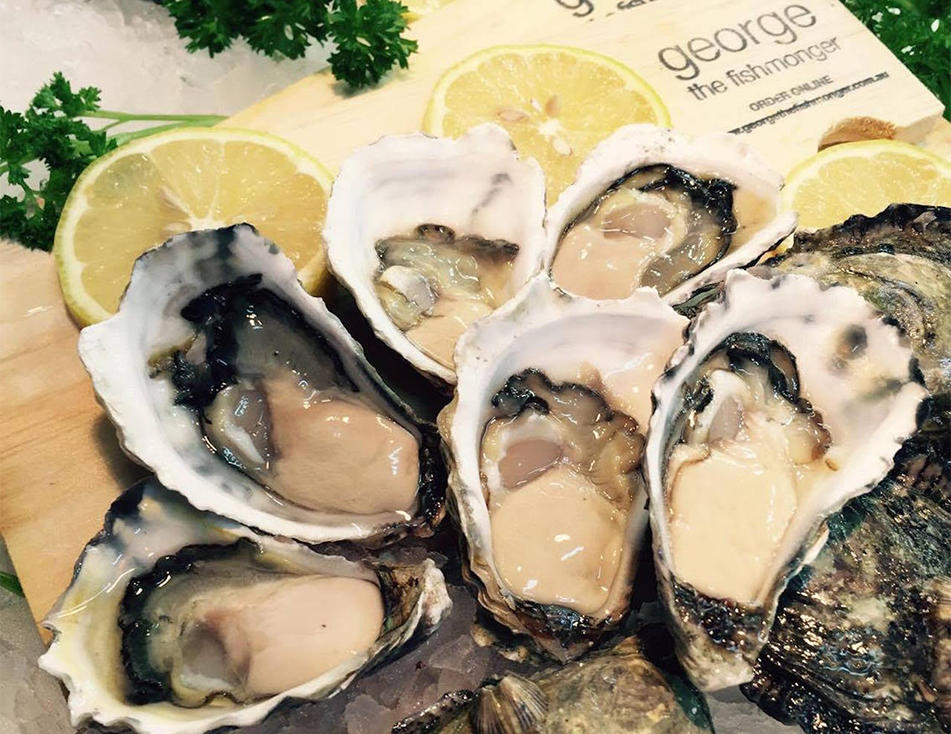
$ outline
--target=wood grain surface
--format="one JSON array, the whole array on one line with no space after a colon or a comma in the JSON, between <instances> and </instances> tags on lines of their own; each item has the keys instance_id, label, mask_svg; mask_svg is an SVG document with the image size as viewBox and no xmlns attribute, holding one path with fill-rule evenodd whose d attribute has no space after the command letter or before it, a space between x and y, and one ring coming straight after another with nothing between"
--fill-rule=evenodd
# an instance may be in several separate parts
<instances>
[{"instance_id":1,"label":"wood grain surface","mask_svg":"<svg viewBox=\"0 0 951 734\"><path fill-rule=\"evenodd\" d=\"M657 60L660 49L681 45L765 13L782 12L791 2L744 0L690 3L690 14L682 12L689 0L658 0L647 4L594 2L592 13L578 17L590 4L576 0L459 0L413 26L421 47L408 72L401 72L377 90L346 96L326 73L316 74L235 116L231 124L272 131L299 143L334 169L353 148L386 134L418 129L432 84L448 66L486 45L543 41L581 46L614 56L638 70L658 90L670 108L675 126L688 130L731 129L746 125L772 112L752 111L749 104L777 87L789 88L825 74L835 78L829 88L840 88L884 72L887 77L755 128L745 136L782 172L815 150L824 132L846 117L867 116L882 120L897 136L915 140L931 129L942 109L936 100L834 0L801 0L819 20L791 48L836 37L843 51L826 62L786 71L780 83L748 90L738 89L700 102ZM100 410L76 353L77 330L64 309L51 256L0 243L0 526L35 618L41 619L70 580L74 561L85 543L100 529L104 512L115 497L144 472L122 454L112 428ZM699 81L710 80L739 64L758 63L778 52L761 44L742 59L731 57L704 64ZM940 123L929 135L927 146L947 155L951 150L951 125Z\"/></svg>"}]
</instances>

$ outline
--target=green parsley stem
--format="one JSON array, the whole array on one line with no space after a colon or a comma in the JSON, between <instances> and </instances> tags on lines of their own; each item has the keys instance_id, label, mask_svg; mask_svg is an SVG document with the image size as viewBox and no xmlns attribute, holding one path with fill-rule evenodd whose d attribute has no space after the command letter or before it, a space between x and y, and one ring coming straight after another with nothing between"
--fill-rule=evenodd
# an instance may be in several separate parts
<instances>
[{"instance_id":1,"label":"green parsley stem","mask_svg":"<svg viewBox=\"0 0 951 734\"><path fill-rule=\"evenodd\" d=\"M208 126L224 121L227 117L219 115L186 115L164 114L136 114L100 109L83 114L82 117L111 119L119 122L142 121L175 121L183 123L190 123Z\"/></svg>"},{"instance_id":2,"label":"green parsley stem","mask_svg":"<svg viewBox=\"0 0 951 734\"><path fill-rule=\"evenodd\" d=\"M203 120L199 120L195 119L184 124L176 122L125 133L118 133L110 137L120 146L130 141L145 137L169 130L185 127L208 127L216 125L218 121L213 119Z\"/></svg>"}]
</instances>

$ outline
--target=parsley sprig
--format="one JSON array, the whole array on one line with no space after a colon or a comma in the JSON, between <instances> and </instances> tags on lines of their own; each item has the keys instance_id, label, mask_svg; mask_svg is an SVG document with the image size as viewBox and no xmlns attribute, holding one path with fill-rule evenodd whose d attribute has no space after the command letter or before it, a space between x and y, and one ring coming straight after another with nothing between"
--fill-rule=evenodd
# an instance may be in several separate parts
<instances>
[{"instance_id":1,"label":"parsley sprig","mask_svg":"<svg viewBox=\"0 0 951 734\"><path fill-rule=\"evenodd\" d=\"M938 97L945 107L944 116L951 121L951 75L948 70L951 57L951 4L943 0L843 0L847 8L881 40L930 91Z\"/></svg>"},{"instance_id":2,"label":"parsley sprig","mask_svg":"<svg viewBox=\"0 0 951 734\"><path fill-rule=\"evenodd\" d=\"M215 115L133 114L100 109L100 90L94 87L84 87L74 91L63 75L58 72L37 92L25 113L17 113L0 106L0 175L19 195L6 194L0 198L0 235L32 248L48 250L52 247L55 230L67 197L79 175L94 160L127 141L175 127L213 125L225 118ZM115 129L124 124L144 121L160 124L127 132L119 132ZM89 126L86 119L101 119L109 121L105 125L94 129ZM46 169L46 177L36 171L39 163Z\"/></svg>"},{"instance_id":3,"label":"parsley sprig","mask_svg":"<svg viewBox=\"0 0 951 734\"><path fill-rule=\"evenodd\" d=\"M1 588L17 596L23 597L24 595L21 585L17 576L14 575L7 572L0 571L0 588Z\"/></svg>"},{"instance_id":4,"label":"parsley sprig","mask_svg":"<svg viewBox=\"0 0 951 734\"><path fill-rule=\"evenodd\" d=\"M243 36L254 50L272 57L300 58L313 41L320 45L331 42L337 46L329 58L332 74L355 89L377 83L395 64L407 69L409 56L417 50L417 42L401 37L407 25L404 13L408 10L396 0L367 0L358 6L356 0L247 0L240 2L217 0L165 0L164 5L173 17L179 35L188 40L188 51L207 50L211 56L228 48L235 38Z\"/></svg>"}]
</instances>

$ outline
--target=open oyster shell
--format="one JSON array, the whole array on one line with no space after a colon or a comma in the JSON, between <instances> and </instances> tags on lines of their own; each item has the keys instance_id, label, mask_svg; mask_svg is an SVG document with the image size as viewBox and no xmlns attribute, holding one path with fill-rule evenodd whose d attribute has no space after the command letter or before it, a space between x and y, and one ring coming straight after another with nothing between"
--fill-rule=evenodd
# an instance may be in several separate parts
<instances>
[{"instance_id":1,"label":"open oyster shell","mask_svg":"<svg viewBox=\"0 0 951 734\"><path fill-rule=\"evenodd\" d=\"M116 316L81 331L78 351L127 454L154 471L164 485L181 493L198 509L210 510L265 531L316 543L351 539L378 545L410 533L429 535L444 513L444 475L434 426L421 424L364 359L362 350L320 300L303 291L292 262L248 225L184 234L140 257Z\"/></svg>"},{"instance_id":2,"label":"open oyster shell","mask_svg":"<svg viewBox=\"0 0 951 734\"><path fill-rule=\"evenodd\" d=\"M294 541L262 535L239 524L192 507L151 478L130 489L112 505L101 533L88 544L76 564L73 581L44 623L55 635L49 651L40 658L40 666L62 680L69 691L69 705L74 726L91 717L104 726L127 725L144 734L196 734L225 726L246 726L260 721L284 700L323 699L343 690L361 671L396 655L412 638L430 633L451 607L441 573L429 559L418 565L396 566L373 560L356 561L319 553Z\"/></svg>"},{"instance_id":3,"label":"open oyster shell","mask_svg":"<svg viewBox=\"0 0 951 734\"><path fill-rule=\"evenodd\" d=\"M377 336L418 370L449 384L456 382L452 358L455 342L466 326L505 302L540 268L544 249L545 180L535 160L521 160L506 132L496 125L480 125L458 139L435 138L419 134L386 137L353 153L342 166L333 186L323 233L332 270L350 292Z\"/></svg>"},{"instance_id":4,"label":"open oyster shell","mask_svg":"<svg viewBox=\"0 0 951 734\"><path fill-rule=\"evenodd\" d=\"M948 641L948 580L951 576L951 267L951 208L895 203L873 217L857 215L838 225L813 232L798 232L790 249L751 271L768 278L781 271L809 275L824 285L847 284L899 324L908 336L932 396L920 406L917 433L904 443L891 472L873 491L848 503L841 514L829 520L830 539L807 571L793 581L782 595L771 636L756 662L752 681L742 691L765 711L780 720L797 723L807 732L878 730L939 734L951 725L951 645Z\"/></svg>"},{"instance_id":5,"label":"open oyster shell","mask_svg":"<svg viewBox=\"0 0 951 734\"><path fill-rule=\"evenodd\" d=\"M652 125L640 124L623 127L597 146L580 166L575 182L563 192L546 216L547 243L545 267L562 289L592 298L624 298L639 286L655 287L670 304L684 301L699 287L722 280L728 270L750 264L794 231L796 214L777 210L783 180L748 146L729 133L710 133L692 137Z\"/></svg>"},{"instance_id":6,"label":"open oyster shell","mask_svg":"<svg viewBox=\"0 0 951 734\"><path fill-rule=\"evenodd\" d=\"M453 401L440 414L438 423L450 470L451 501L464 537L472 580L477 582L479 601L500 621L517 632L528 633L551 654L563 660L578 655L621 620L629 604L635 564L647 520L640 468L645 429L651 412L650 388L681 341L687 323L648 288L620 301L594 301L565 294L541 274L496 313L472 326L456 347L458 383Z\"/></svg>"},{"instance_id":7,"label":"open oyster shell","mask_svg":"<svg viewBox=\"0 0 951 734\"><path fill-rule=\"evenodd\" d=\"M907 340L849 287L825 288L805 276L786 275L764 280L738 270L728 274L720 298L706 306L693 323L687 340L653 390L656 404L645 454L656 565L661 589L677 640L679 658L698 687L713 690L750 680L753 664L770 631L780 592L825 543L824 520L851 498L871 490L890 469L896 451L915 428L915 413L926 392Z\"/></svg>"}]
</instances>

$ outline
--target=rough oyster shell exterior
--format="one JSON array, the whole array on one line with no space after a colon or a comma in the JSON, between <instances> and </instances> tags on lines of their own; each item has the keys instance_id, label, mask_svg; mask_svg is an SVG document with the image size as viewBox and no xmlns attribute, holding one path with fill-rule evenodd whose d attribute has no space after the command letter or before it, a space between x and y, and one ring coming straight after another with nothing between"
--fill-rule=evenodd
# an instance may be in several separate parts
<instances>
[{"instance_id":1,"label":"rough oyster shell exterior","mask_svg":"<svg viewBox=\"0 0 951 734\"><path fill-rule=\"evenodd\" d=\"M873 217L855 215L840 224L822 230L796 233L792 245L779 256L767 261L768 271L809 275L824 285L841 284L853 287L874 306L897 320L912 342L928 387L934 393L951 392L951 208L909 204L893 204Z\"/></svg>"},{"instance_id":2,"label":"rough oyster shell exterior","mask_svg":"<svg viewBox=\"0 0 951 734\"><path fill-rule=\"evenodd\" d=\"M796 722L809 733L876 728L933 734L946 731L951 721L947 592L951 569L951 345L951 208L895 203L875 216L854 215L841 224L812 232L797 232L791 248L752 271L767 278L778 272L808 275L824 285L849 285L898 323L908 336L932 395L919 410L918 431L904 444L889 475L871 492L850 502L839 515L829 520L829 541L805 573L795 579L781 596L772 635L755 663L753 680L741 688L746 696L778 720Z\"/></svg>"},{"instance_id":3,"label":"rough oyster shell exterior","mask_svg":"<svg viewBox=\"0 0 951 734\"><path fill-rule=\"evenodd\" d=\"M496 683L488 682L476 692L462 691L448 694L424 711L405 720L393 729L394 734L574 734L596 730L600 734L700 734L713 731L710 714L701 694L687 682L655 666L644 653L640 639L628 637L612 648L596 652L557 670L533 676L529 681L509 674ZM480 705L493 713L480 718L476 713ZM518 717L505 715L513 710L519 713Z\"/></svg>"}]
</instances>

